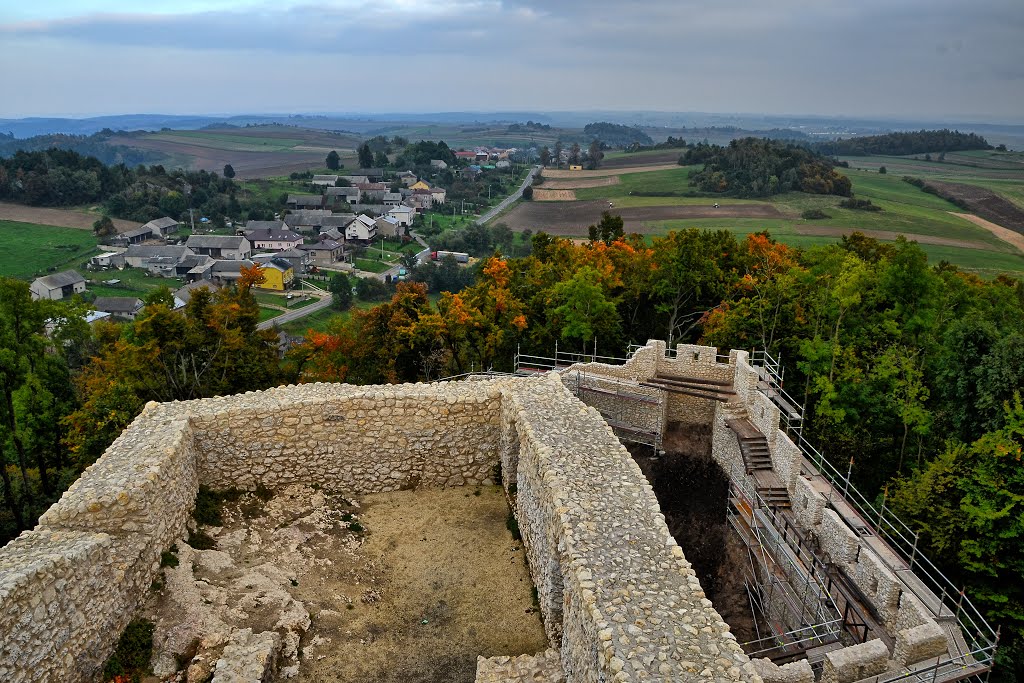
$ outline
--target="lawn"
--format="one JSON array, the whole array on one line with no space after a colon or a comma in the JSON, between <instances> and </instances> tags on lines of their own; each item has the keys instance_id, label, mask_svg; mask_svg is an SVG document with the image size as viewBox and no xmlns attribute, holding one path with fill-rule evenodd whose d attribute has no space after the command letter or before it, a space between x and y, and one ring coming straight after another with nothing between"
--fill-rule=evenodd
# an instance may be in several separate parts
<instances>
[{"instance_id":1,"label":"lawn","mask_svg":"<svg viewBox=\"0 0 1024 683\"><path fill-rule=\"evenodd\" d=\"M163 278L150 276L142 269L127 268L123 270L112 270L84 273L88 279L87 290L98 296L134 296L142 299L153 290L162 286L167 287L172 291L182 286L183 282L176 278ZM120 280L117 285L108 285L103 282L114 279Z\"/></svg>"},{"instance_id":2,"label":"lawn","mask_svg":"<svg viewBox=\"0 0 1024 683\"><path fill-rule=\"evenodd\" d=\"M28 279L54 271L80 267L83 262L98 252L96 239L90 231L84 230L10 221L0 221L0 243L4 247L0 252L0 275Z\"/></svg>"},{"instance_id":3,"label":"lawn","mask_svg":"<svg viewBox=\"0 0 1024 683\"><path fill-rule=\"evenodd\" d=\"M356 267L360 270L376 273L381 273L391 268L394 264L371 259L357 258L354 261Z\"/></svg>"}]
</instances>

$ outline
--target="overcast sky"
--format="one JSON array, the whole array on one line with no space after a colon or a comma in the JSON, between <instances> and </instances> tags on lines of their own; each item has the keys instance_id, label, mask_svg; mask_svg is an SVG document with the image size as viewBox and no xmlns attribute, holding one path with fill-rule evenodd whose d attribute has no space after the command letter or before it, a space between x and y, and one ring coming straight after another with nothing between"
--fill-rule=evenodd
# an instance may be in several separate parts
<instances>
[{"instance_id":1,"label":"overcast sky","mask_svg":"<svg viewBox=\"0 0 1024 683\"><path fill-rule=\"evenodd\" d=\"M1024 122L1024 0L617 0L205 0L1 0L0 13L0 117L134 113L392 112L598 109L895 116L931 119Z\"/></svg>"}]
</instances>

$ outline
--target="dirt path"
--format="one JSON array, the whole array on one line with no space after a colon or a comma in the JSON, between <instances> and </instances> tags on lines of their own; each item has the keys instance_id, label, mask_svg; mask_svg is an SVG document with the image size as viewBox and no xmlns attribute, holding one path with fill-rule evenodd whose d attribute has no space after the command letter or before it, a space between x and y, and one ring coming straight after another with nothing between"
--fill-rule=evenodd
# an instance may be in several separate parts
<instances>
[{"instance_id":1,"label":"dirt path","mask_svg":"<svg viewBox=\"0 0 1024 683\"><path fill-rule=\"evenodd\" d=\"M542 175L546 178L558 179L575 178L583 179L633 173L675 169L681 167L677 164L656 164L615 168L601 168L594 170L585 170L575 171L560 169L545 169Z\"/></svg>"},{"instance_id":2,"label":"dirt path","mask_svg":"<svg viewBox=\"0 0 1024 683\"><path fill-rule=\"evenodd\" d=\"M524 202L501 218L514 232L530 229L536 232L542 230L551 234L569 236L586 236L588 226L600 221L602 212L608 211L608 202L601 200L592 201ZM786 218L775 205L764 203L754 203L738 205L723 204L717 209L710 203L706 205L658 206L614 208L611 213L622 216L627 232L652 233L664 232L662 228L648 226L646 222L681 219L718 218Z\"/></svg>"},{"instance_id":3,"label":"dirt path","mask_svg":"<svg viewBox=\"0 0 1024 683\"><path fill-rule=\"evenodd\" d=\"M620 184L621 181L618 175L614 176L580 179L569 179L561 180L557 179L545 180L543 186L538 186L534 189L550 189L554 190L569 189L578 189L598 187Z\"/></svg>"},{"instance_id":4,"label":"dirt path","mask_svg":"<svg viewBox=\"0 0 1024 683\"><path fill-rule=\"evenodd\" d=\"M576 200L576 195L573 189L555 189L545 188L535 188L533 197L534 201L572 201Z\"/></svg>"},{"instance_id":5,"label":"dirt path","mask_svg":"<svg viewBox=\"0 0 1024 683\"><path fill-rule=\"evenodd\" d=\"M0 202L0 219L54 226L88 230L92 230L92 225L100 216L83 211L42 207L37 207L5 202ZM112 219L118 232L123 232L140 227L141 223L119 219Z\"/></svg>"},{"instance_id":6,"label":"dirt path","mask_svg":"<svg viewBox=\"0 0 1024 683\"><path fill-rule=\"evenodd\" d=\"M857 231L869 237L882 241L894 241L902 234L908 239L923 244L982 250L991 250L992 246L988 244L957 239L915 234L908 234L891 231L861 229ZM835 237L839 237L853 233L855 229L825 226L815 226L801 225L794 228L795 232L800 235Z\"/></svg>"},{"instance_id":7,"label":"dirt path","mask_svg":"<svg viewBox=\"0 0 1024 683\"><path fill-rule=\"evenodd\" d=\"M963 213L949 212L953 215L969 221L980 227L984 228L1003 241L1013 245L1024 254L1024 236L1016 232L992 222L972 214Z\"/></svg>"}]
</instances>

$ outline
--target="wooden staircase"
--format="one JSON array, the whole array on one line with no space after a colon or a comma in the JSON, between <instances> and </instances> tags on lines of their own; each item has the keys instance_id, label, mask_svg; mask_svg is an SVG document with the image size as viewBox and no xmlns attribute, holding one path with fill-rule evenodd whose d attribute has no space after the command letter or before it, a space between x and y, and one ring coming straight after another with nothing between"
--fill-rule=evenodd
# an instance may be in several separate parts
<instances>
[{"instance_id":1,"label":"wooden staircase","mask_svg":"<svg viewBox=\"0 0 1024 683\"><path fill-rule=\"evenodd\" d=\"M730 382L703 378L698 378L675 375L663 375L659 374L647 381L638 383L642 386L660 389L669 392L724 402L728 401L736 395Z\"/></svg>"},{"instance_id":2,"label":"wooden staircase","mask_svg":"<svg viewBox=\"0 0 1024 683\"><path fill-rule=\"evenodd\" d=\"M748 418L745 411L729 410L732 416L726 418L726 425L736 434L747 475L754 477L757 492L770 508L790 508L791 504L786 487L773 470L769 445L766 438Z\"/></svg>"}]
</instances>

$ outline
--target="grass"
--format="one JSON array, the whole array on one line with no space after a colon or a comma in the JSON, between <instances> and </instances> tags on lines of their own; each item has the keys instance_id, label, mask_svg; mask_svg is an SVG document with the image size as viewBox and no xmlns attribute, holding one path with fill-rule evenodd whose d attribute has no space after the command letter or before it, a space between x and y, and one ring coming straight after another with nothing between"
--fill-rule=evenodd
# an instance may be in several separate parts
<instances>
[{"instance_id":1,"label":"grass","mask_svg":"<svg viewBox=\"0 0 1024 683\"><path fill-rule=\"evenodd\" d=\"M0 242L4 247L0 252L0 275L28 279L50 272L79 267L82 262L98 252L97 241L90 231L11 221L0 220Z\"/></svg>"},{"instance_id":2,"label":"grass","mask_svg":"<svg viewBox=\"0 0 1024 683\"><path fill-rule=\"evenodd\" d=\"M281 315L283 311L260 306L260 310L259 321L262 322L266 321Z\"/></svg>"},{"instance_id":3,"label":"grass","mask_svg":"<svg viewBox=\"0 0 1024 683\"><path fill-rule=\"evenodd\" d=\"M390 269L394 264L366 258L356 258L354 261L356 267L360 270L376 273L381 273Z\"/></svg>"},{"instance_id":4,"label":"grass","mask_svg":"<svg viewBox=\"0 0 1024 683\"><path fill-rule=\"evenodd\" d=\"M150 276L142 269L127 268L120 271L116 270L100 271L87 274L87 290L98 296L134 296L143 298L155 289L163 286L167 287L173 291L181 286L182 282L175 278L163 278ZM107 285L102 282L112 279L121 280L118 285Z\"/></svg>"},{"instance_id":5,"label":"grass","mask_svg":"<svg viewBox=\"0 0 1024 683\"><path fill-rule=\"evenodd\" d=\"M337 320L348 320L354 310L371 308L379 303L356 300L349 310L341 312L331 308L324 309L302 318L284 324L279 327L288 334L298 336L305 335L307 331L312 330L316 332L327 332L331 325Z\"/></svg>"},{"instance_id":6,"label":"grass","mask_svg":"<svg viewBox=\"0 0 1024 683\"><path fill-rule=\"evenodd\" d=\"M226 151L247 151L252 152L289 150L306 142L299 138L287 138L263 137L199 131L173 131L150 134L149 139L177 142Z\"/></svg>"}]
</instances>

